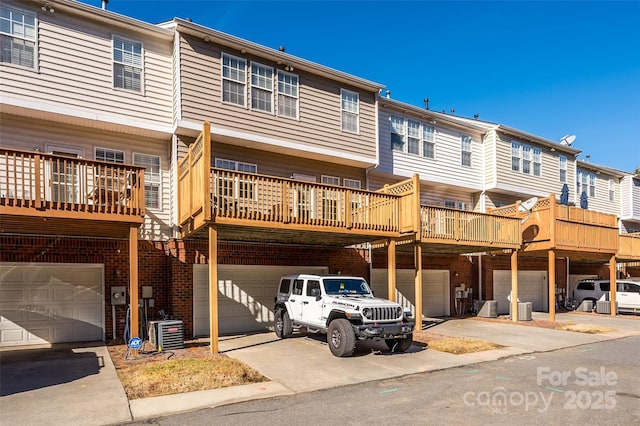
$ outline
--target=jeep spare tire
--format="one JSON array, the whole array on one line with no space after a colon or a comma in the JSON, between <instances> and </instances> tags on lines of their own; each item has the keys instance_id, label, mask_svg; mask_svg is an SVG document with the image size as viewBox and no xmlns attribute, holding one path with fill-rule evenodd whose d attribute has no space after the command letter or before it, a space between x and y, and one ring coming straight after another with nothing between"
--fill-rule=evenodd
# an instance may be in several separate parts
<instances>
[{"instance_id":1,"label":"jeep spare tire","mask_svg":"<svg viewBox=\"0 0 640 426\"><path fill-rule=\"evenodd\" d=\"M355 334L349 321L341 318L342 319L336 319L331 322L328 328L327 341L332 354L338 357L348 357L354 352L355 346Z\"/></svg>"}]
</instances>

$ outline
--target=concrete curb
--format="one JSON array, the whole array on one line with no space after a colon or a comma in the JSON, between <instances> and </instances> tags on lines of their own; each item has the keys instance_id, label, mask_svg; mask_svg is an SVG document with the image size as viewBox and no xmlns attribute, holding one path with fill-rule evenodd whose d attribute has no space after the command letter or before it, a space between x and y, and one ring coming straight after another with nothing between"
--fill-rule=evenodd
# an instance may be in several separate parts
<instances>
[{"instance_id":1,"label":"concrete curb","mask_svg":"<svg viewBox=\"0 0 640 426\"><path fill-rule=\"evenodd\" d=\"M276 381L266 382L228 387L219 389L200 391L133 400L129 401L130 410L134 421L205 408L219 406L239 402L294 394L295 393Z\"/></svg>"}]
</instances>

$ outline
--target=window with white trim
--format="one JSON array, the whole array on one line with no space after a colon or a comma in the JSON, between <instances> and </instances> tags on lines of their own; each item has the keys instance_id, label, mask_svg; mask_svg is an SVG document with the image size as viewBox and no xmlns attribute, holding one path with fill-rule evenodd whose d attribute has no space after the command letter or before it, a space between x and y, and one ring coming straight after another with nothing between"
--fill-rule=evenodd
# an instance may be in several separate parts
<instances>
[{"instance_id":1,"label":"window with white trim","mask_svg":"<svg viewBox=\"0 0 640 426\"><path fill-rule=\"evenodd\" d=\"M273 111L273 68L253 62L251 64L251 109L272 113Z\"/></svg>"},{"instance_id":2,"label":"window with white trim","mask_svg":"<svg viewBox=\"0 0 640 426\"><path fill-rule=\"evenodd\" d=\"M348 188L357 189L361 189L361 182L362 181L353 179L345 178L343 181L343 186Z\"/></svg>"},{"instance_id":3,"label":"window with white trim","mask_svg":"<svg viewBox=\"0 0 640 426\"><path fill-rule=\"evenodd\" d=\"M239 198L251 200L255 199L257 193L255 189L255 183L241 177L237 177L232 179L225 177L221 177L217 183L218 188L216 192L220 198L220 202L228 203ZM219 158L215 158L214 163L216 168L247 173L257 173L257 164L237 161Z\"/></svg>"},{"instance_id":4,"label":"window with white trim","mask_svg":"<svg viewBox=\"0 0 640 426\"><path fill-rule=\"evenodd\" d=\"M609 181L608 185L609 199L611 202L615 201L615 182L613 178L610 178Z\"/></svg>"},{"instance_id":5,"label":"window with white trim","mask_svg":"<svg viewBox=\"0 0 640 426\"><path fill-rule=\"evenodd\" d=\"M559 155L559 176L560 182L565 183L567 182L567 157L563 155Z\"/></svg>"},{"instance_id":6,"label":"window with white trim","mask_svg":"<svg viewBox=\"0 0 640 426\"><path fill-rule=\"evenodd\" d=\"M340 184L340 179L339 177L323 175L321 177L321 183L331 185L339 186Z\"/></svg>"},{"instance_id":7,"label":"window with white trim","mask_svg":"<svg viewBox=\"0 0 640 426\"><path fill-rule=\"evenodd\" d=\"M144 173L145 195L145 206L149 208L154 208L158 209L162 207L160 202L161 196L161 178L160 157L152 155L137 153L133 153L133 159L134 165L143 166L146 168Z\"/></svg>"},{"instance_id":8,"label":"window with white trim","mask_svg":"<svg viewBox=\"0 0 640 426\"><path fill-rule=\"evenodd\" d=\"M36 37L37 33L36 26L36 18L35 14L10 7L3 4L0 7L0 34L1 62L13 64L30 68L35 68Z\"/></svg>"},{"instance_id":9,"label":"window with white trim","mask_svg":"<svg viewBox=\"0 0 640 426\"><path fill-rule=\"evenodd\" d=\"M444 200L444 207L447 208L461 210L465 211L467 207L465 203L461 201L451 200Z\"/></svg>"},{"instance_id":10,"label":"window with white trim","mask_svg":"<svg viewBox=\"0 0 640 426\"><path fill-rule=\"evenodd\" d=\"M539 148L535 148L534 146L533 151L533 175L536 176L541 176L541 160L542 162L541 149Z\"/></svg>"},{"instance_id":11,"label":"window with white trim","mask_svg":"<svg viewBox=\"0 0 640 426\"><path fill-rule=\"evenodd\" d=\"M401 117L392 115L390 118L391 138L391 146L392 150L397 151L404 152L405 138L405 126L404 119Z\"/></svg>"},{"instance_id":12,"label":"window with white trim","mask_svg":"<svg viewBox=\"0 0 640 426\"><path fill-rule=\"evenodd\" d=\"M124 151L105 148L95 148L95 159L98 161L102 161L119 164L124 164Z\"/></svg>"},{"instance_id":13,"label":"window with white trim","mask_svg":"<svg viewBox=\"0 0 640 426\"><path fill-rule=\"evenodd\" d=\"M472 152L472 140L470 136L461 133L461 164L464 166L471 166L472 164L471 160Z\"/></svg>"},{"instance_id":14,"label":"window with white trim","mask_svg":"<svg viewBox=\"0 0 640 426\"><path fill-rule=\"evenodd\" d=\"M298 119L298 107L299 85L299 79L297 75L278 70L278 115L280 116Z\"/></svg>"},{"instance_id":15,"label":"window with white trim","mask_svg":"<svg viewBox=\"0 0 640 426\"><path fill-rule=\"evenodd\" d=\"M589 176L589 196L591 197L595 197L596 183L596 176L594 173L590 173Z\"/></svg>"},{"instance_id":16,"label":"window with white trim","mask_svg":"<svg viewBox=\"0 0 640 426\"><path fill-rule=\"evenodd\" d=\"M322 189L321 192L322 209L323 219L328 220L339 220L339 215L338 206L340 199L341 191L333 189ZM321 183L329 185L340 185L340 177L321 175Z\"/></svg>"},{"instance_id":17,"label":"window with white trim","mask_svg":"<svg viewBox=\"0 0 640 426\"><path fill-rule=\"evenodd\" d=\"M422 125L422 156L428 158L435 158L435 131L434 126Z\"/></svg>"},{"instance_id":18,"label":"window with white trim","mask_svg":"<svg viewBox=\"0 0 640 426\"><path fill-rule=\"evenodd\" d=\"M514 141L511 142L512 162L512 171L520 172L521 154L521 147L519 143Z\"/></svg>"},{"instance_id":19,"label":"window with white trim","mask_svg":"<svg viewBox=\"0 0 640 426\"><path fill-rule=\"evenodd\" d=\"M234 104L240 106L246 106L246 60L223 53L222 56L222 101L225 103Z\"/></svg>"},{"instance_id":20,"label":"window with white trim","mask_svg":"<svg viewBox=\"0 0 640 426\"><path fill-rule=\"evenodd\" d=\"M343 131L354 133L359 133L359 94L345 89L341 89L341 101L342 121L341 125Z\"/></svg>"},{"instance_id":21,"label":"window with white trim","mask_svg":"<svg viewBox=\"0 0 640 426\"><path fill-rule=\"evenodd\" d=\"M410 154L420 155L420 123L412 120L407 120L407 152Z\"/></svg>"},{"instance_id":22,"label":"window with white trim","mask_svg":"<svg viewBox=\"0 0 640 426\"><path fill-rule=\"evenodd\" d=\"M143 47L141 42L133 41L117 36L113 36L113 87L141 93L143 88L142 78L143 72Z\"/></svg>"},{"instance_id":23,"label":"window with white trim","mask_svg":"<svg viewBox=\"0 0 640 426\"><path fill-rule=\"evenodd\" d=\"M522 173L527 174L531 174L531 165L532 159L531 146L527 145L522 145Z\"/></svg>"}]
</instances>

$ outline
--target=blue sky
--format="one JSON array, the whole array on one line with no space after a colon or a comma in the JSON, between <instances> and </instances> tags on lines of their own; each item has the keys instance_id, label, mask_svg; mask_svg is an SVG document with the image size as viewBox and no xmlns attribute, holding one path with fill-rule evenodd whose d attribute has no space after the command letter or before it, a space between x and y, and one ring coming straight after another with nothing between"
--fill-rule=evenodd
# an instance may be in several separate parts
<instances>
[{"instance_id":1,"label":"blue sky","mask_svg":"<svg viewBox=\"0 0 640 426\"><path fill-rule=\"evenodd\" d=\"M470 117L477 113L484 120L501 123L556 141L568 133L577 135L573 147L583 150L579 160L589 155L591 162L627 171L640 166L640 1L605 2L583 1L443 1L229 1L109 0L109 10L152 23L167 21L175 17L190 18L196 23L276 49L282 44L290 54L385 85L393 98L417 106L424 106L423 99L428 97L430 109ZM100 0L83 0L89 4L100 7Z\"/></svg>"}]
</instances>

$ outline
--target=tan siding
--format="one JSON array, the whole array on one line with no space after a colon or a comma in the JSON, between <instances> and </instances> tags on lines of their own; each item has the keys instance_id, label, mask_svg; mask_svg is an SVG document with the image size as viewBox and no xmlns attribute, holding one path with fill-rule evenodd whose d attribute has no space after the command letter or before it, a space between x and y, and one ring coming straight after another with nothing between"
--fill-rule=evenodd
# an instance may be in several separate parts
<instances>
[{"instance_id":1,"label":"tan siding","mask_svg":"<svg viewBox=\"0 0 640 426\"><path fill-rule=\"evenodd\" d=\"M620 190L619 179L602 173L596 174L595 191L595 197L588 196L588 206L589 210L599 211L601 212L613 214L620 216L620 200L619 196ZM614 187L615 194L614 201L609 201L609 179L614 178ZM579 205L580 196L579 194L575 205ZM574 185L574 193L575 191L575 183Z\"/></svg>"},{"instance_id":2,"label":"tan siding","mask_svg":"<svg viewBox=\"0 0 640 426\"><path fill-rule=\"evenodd\" d=\"M125 151L125 163L133 165L133 152L160 156L162 172L161 203L162 210L147 208L147 213L144 224L141 228L141 233L144 238L154 240L165 239L169 237L170 188L169 175L169 141L159 140L152 140L144 138L100 131L42 121L36 121L15 116L1 115L2 129L0 133L0 146L30 151L37 150L46 152L46 145L54 145L63 147L83 149L85 158L94 160L96 147Z\"/></svg>"},{"instance_id":3,"label":"tan siding","mask_svg":"<svg viewBox=\"0 0 640 426\"><path fill-rule=\"evenodd\" d=\"M523 199L512 196L502 194L494 193L487 193L485 198L486 210L493 208L509 205L513 204L519 200L524 201Z\"/></svg>"},{"instance_id":4,"label":"tan siding","mask_svg":"<svg viewBox=\"0 0 640 426\"><path fill-rule=\"evenodd\" d=\"M221 103L221 59L222 49L213 44L183 36L181 40L181 66L183 119L199 122L210 120L213 125L240 132L293 142L309 149L320 149L334 151L338 157L343 153L348 153L354 156L367 157L374 161L376 156L375 113L375 94L356 90L304 72L295 71L299 76L299 120ZM341 131L340 88L360 92L360 134L354 134ZM270 63L264 59L255 59L231 50L223 50L227 53L244 58L249 62L254 59L263 65L277 67L276 63ZM277 110L277 100L273 108Z\"/></svg>"},{"instance_id":5,"label":"tan siding","mask_svg":"<svg viewBox=\"0 0 640 426\"><path fill-rule=\"evenodd\" d=\"M560 154L530 142L518 140L498 133L496 140L497 187L501 189L508 188L516 192L538 196L547 196L552 193L559 197L563 184L560 180L559 174ZM512 139L533 147L541 148L541 176L528 175L512 170L511 143ZM575 192L575 159L566 154L567 160L567 182L570 193L570 199L573 199Z\"/></svg>"},{"instance_id":6,"label":"tan siding","mask_svg":"<svg viewBox=\"0 0 640 426\"><path fill-rule=\"evenodd\" d=\"M80 20L63 13L53 15L39 14L38 49L39 72L9 65L0 65L3 77L3 92L5 96L40 102L105 114L124 115L132 119L152 121L167 126L171 125L171 43L120 31L111 31L106 25L97 25L85 20ZM112 89L112 36L114 34L141 41L144 49L144 95Z\"/></svg>"}]
</instances>

